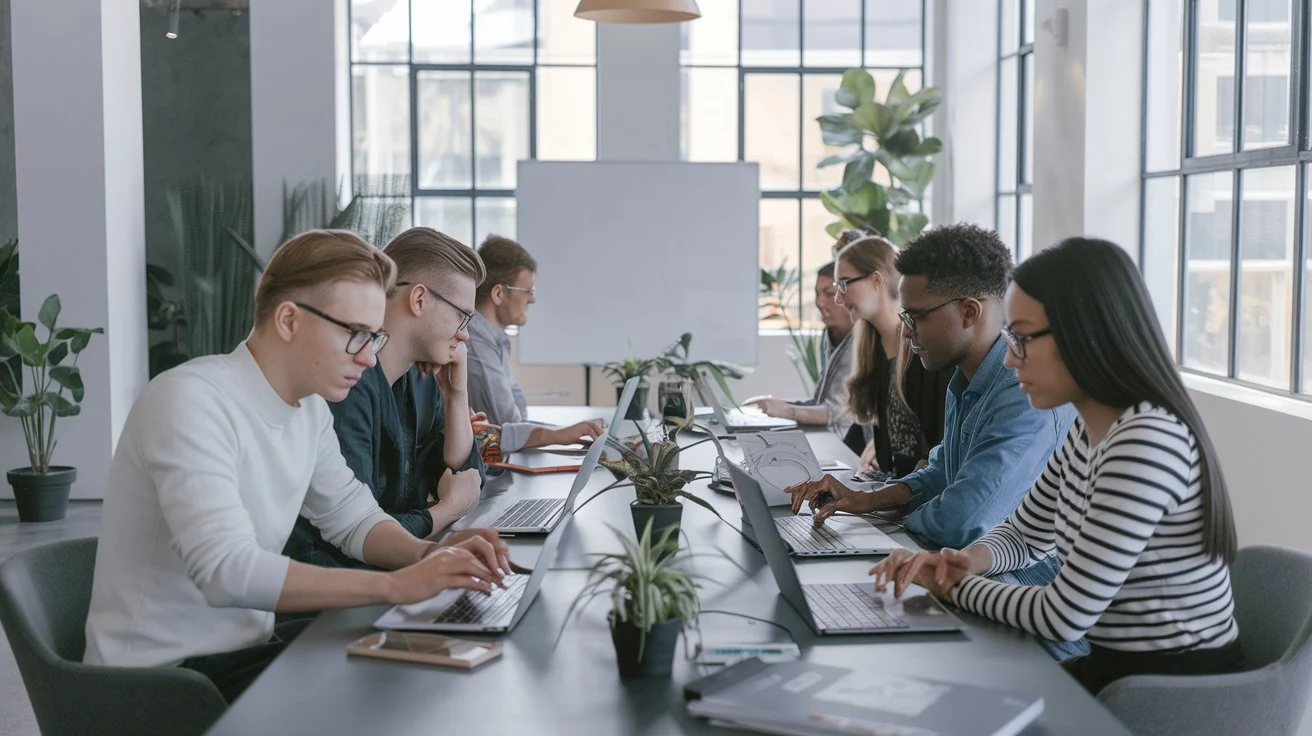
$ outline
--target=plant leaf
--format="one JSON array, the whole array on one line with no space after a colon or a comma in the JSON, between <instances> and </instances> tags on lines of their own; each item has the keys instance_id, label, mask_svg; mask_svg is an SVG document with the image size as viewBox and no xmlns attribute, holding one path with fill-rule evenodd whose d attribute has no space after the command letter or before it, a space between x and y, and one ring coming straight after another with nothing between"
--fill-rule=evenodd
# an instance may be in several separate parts
<instances>
[{"instance_id":1,"label":"plant leaf","mask_svg":"<svg viewBox=\"0 0 1312 736\"><path fill-rule=\"evenodd\" d=\"M42 403L44 403L52 408L56 417L66 417L77 416L80 412L80 406L70 401L66 398L58 394L52 392L48 392L42 395Z\"/></svg>"},{"instance_id":2,"label":"plant leaf","mask_svg":"<svg viewBox=\"0 0 1312 736\"><path fill-rule=\"evenodd\" d=\"M850 113L840 115L824 115L817 118L821 131L823 144L830 146L844 146L861 144L863 137L863 130L854 123L857 123Z\"/></svg>"},{"instance_id":3,"label":"plant leaf","mask_svg":"<svg viewBox=\"0 0 1312 736\"><path fill-rule=\"evenodd\" d=\"M80 369L75 366L55 366L48 371L51 378L69 391L74 402L82 402L84 390L83 380L80 374Z\"/></svg>"},{"instance_id":4,"label":"plant leaf","mask_svg":"<svg viewBox=\"0 0 1312 736\"><path fill-rule=\"evenodd\" d=\"M855 68L846 71L842 77L839 90L835 93L835 100L838 104L853 110L866 102L873 101L876 93L876 83L872 75L863 69Z\"/></svg>"},{"instance_id":5,"label":"plant leaf","mask_svg":"<svg viewBox=\"0 0 1312 736\"><path fill-rule=\"evenodd\" d=\"M854 192L871 179L875 162L874 156L864 152L861 156L850 161L845 168L843 177L842 188L848 192Z\"/></svg>"},{"instance_id":6,"label":"plant leaf","mask_svg":"<svg viewBox=\"0 0 1312 736\"><path fill-rule=\"evenodd\" d=\"M40 366L45 356L44 345L38 341L35 335L35 329L33 323L23 323L22 327L13 335L13 345L25 364L32 367Z\"/></svg>"},{"instance_id":7,"label":"plant leaf","mask_svg":"<svg viewBox=\"0 0 1312 736\"><path fill-rule=\"evenodd\" d=\"M60 300L57 294L52 294L46 298L39 311L38 317L38 321L49 330L54 331L55 325L58 317L61 311L61 305Z\"/></svg>"},{"instance_id":8,"label":"plant leaf","mask_svg":"<svg viewBox=\"0 0 1312 736\"><path fill-rule=\"evenodd\" d=\"M67 342L62 341L55 344L49 352L47 356L47 365L52 366L52 377L55 370L58 370L59 365L67 356L69 352L69 346Z\"/></svg>"}]
</instances>

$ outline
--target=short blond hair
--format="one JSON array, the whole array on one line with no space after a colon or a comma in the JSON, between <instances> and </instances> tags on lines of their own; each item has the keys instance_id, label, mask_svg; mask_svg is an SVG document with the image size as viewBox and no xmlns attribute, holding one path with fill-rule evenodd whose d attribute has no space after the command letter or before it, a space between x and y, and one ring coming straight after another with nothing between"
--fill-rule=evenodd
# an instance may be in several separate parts
<instances>
[{"instance_id":1,"label":"short blond hair","mask_svg":"<svg viewBox=\"0 0 1312 736\"><path fill-rule=\"evenodd\" d=\"M264 270L255 294L255 324L261 324L273 315L277 305L304 291L340 281L351 281L377 285L388 293L394 288L397 268L391 258L351 231L317 229L304 232L288 240L278 248Z\"/></svg>"},{"instance_id":2,"label":"short blond hair","mask_svg":"<svg viewBox=\"0 0 1312 736\"><path fill-rule=\"evenodd\" d=\"M447 286L452 275L461 275L471 278L477 286L485 280L486 272L483 261L472 248L445 234L429 227L417 226L404 231L394 237L383 250L397 264L397 282Z\"/></svg>"}]
</instances>

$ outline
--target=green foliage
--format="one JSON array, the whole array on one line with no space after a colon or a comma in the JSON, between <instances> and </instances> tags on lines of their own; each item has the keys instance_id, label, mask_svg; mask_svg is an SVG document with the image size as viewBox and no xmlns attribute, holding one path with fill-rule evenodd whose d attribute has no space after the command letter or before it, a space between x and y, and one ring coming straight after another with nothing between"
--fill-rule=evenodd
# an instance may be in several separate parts
<instances>
[{"instance_id":1,"label":"green foliage","mask_svg":"<svg viewBox=\"0 0 1312 736\"><path fill-rule=\"evenodd\" d=\"M727 378L741 379L751 369L724 361L712 360L689 360L689 353L692 334L685 332L659 356L660 370L667 370L681 377L696 382L702 369L710 374L730 401L735 401L727 382Z\"/></svg>"},{"instance_id":2,"label":"green foliage","mask_svg":"<svg viewBox=\"0 0 1312 736\"><path fill-rule=\"evenodd\" d=\"M643 656L647 635L656 624L678 620L683 628L695 620L700 610L698 590L705 577L676 566L691 556L680 552L677 526L666 529L658 539L653 541L650 519L640 539L635 541L611 527L623 546L623 552L597 555L599 559L591 566L586 584L567 611L565 623L578 611L599 596L609 594L612 607L612 623L628 623L642 630L638 658Z\"/></svg>"},{"instance_id":3,"label":"green foliage","mask_svg":"<svg viewBox=\"0 0 1312 736\"><path fill-rule=\"evenodd\" d=\"M184 362L190 357L186 352L184 337L187 321L183 302L166 298L165 289L175 287L177 281L171 271L161 266L148 263L146 267L147 285L147 309L148 329L155 333L164 333L164 339L154 342L149 351L149 373L152 378L160 373Z\"/></svg>"},{"instance_id":4,"label":"green foliage","mask_svg":"<svg viewBox=\"0 0 1312 736\"><path fill-rule=\"evenodd\" d=\"M603 365L603 373L617 386L622 386L630 379L635 377L643 379L661 369L662 363L660 357L643 359L635 358L632 354L632 349L630 344L630 356L623 361L611 362Z\"/></svg>"},{"instance_id":5,"label":"green foliage","mask_svg":"<svg viewBox=\"0 0 1312 736\"><path fill-rule=\"evenodd\" d=\"M21 298L19 280L19 264L18 241L14 239L0 246L0 310L8 314L21 315ZM21 359L15 355L5 360L8 370L0 370L0 390L16 393L21 389L21 381L17 378L21 371Z\"/></svg>"},{"instance_id":6,"label":"green foliage","mask_svg":"<svg viewBox=\"0 0 1312 736\"><path fill-rule=\"evenodd\" d=\"M763 319L779 318L783 321L792 343L787 352L798 372L807 393L812 392L820 377L823 351L825 347L825 335L823 331L802 331L800 325L795 329L789 316L791 306L799 304L798 293L800 275L797 269L790 268L786 258L782 263L772 271L764 268L760 270L760 290L761 306L764 311Z\"/></svg>"},{"instance_id":7,"label":"green foliage","mask_svg":"<svg viewBox=\"0 0 1312 736\"><path fill-rule=\"evenodd\" d=\"M842 185L820 195L826 209L841 218L827 227L827 232L835 238L844 229L861 228L875 232L901 246L916 235L927 225L927 217L911 205L922 200L935 172L935 165L929 158L941 151L943 143L936 137L921 139L917 127L941 105L943 95L937 87L927 87L912 95L904 84L905 69L898 72L882 103L876 100L876 82L869 73L861 69L849 69L843 76L835 101L851 112L817 117L824 144L845 149L821 160L816 167L845 165ZM875 181L881 169L891 184L886 186Z\"/></svg>"},{"instance_id":8,"label":"green foliage","mask_svg":"<svg viewBox=\"0 0 1312 736\"><path fill-rule=\"evenodd\" d=\"M47 473L56 443L54 433L57 418L79 415L85 388L77 363L78 356L88 346L91 335L103 333L103 328L71 328L58 326L61 304L58 295L50 295L39 310L37 323L23 321L6 310L0 311L0 319L3 323L0 333L0 357L4 362L7 385L0 389L0 411L21 421L32 471ZM28 372L30 393L22 394L17 374L9 364L15 357ZM37 336L38 326L46 332L44 340Z\"/></svg>"}]
</instances>

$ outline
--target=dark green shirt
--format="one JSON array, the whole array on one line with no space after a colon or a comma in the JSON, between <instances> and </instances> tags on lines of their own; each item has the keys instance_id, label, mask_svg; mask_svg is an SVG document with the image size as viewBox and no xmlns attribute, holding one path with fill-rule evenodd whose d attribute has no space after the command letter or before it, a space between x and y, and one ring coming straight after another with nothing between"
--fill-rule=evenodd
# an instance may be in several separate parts
<instances>
[{"instance_id":1,"label":"dark green shirt","mask_svg":"<svg viewBox=\"0 0 1312 736\"><path fill-rule=\"evenodd\" d=\"M427 510L430 495L447 467L445 460L445 419L442 397L435 378L413 367L390 387L381 366L376 365L365 372L343 401L330 405L341 452L357 478L370 487L381 508L417 537L425 537L432 533L432 518ZM365 567L323 540L316 528L303 517L298 519L283 553L299 561L330 567ZM481 476L486 474L476 444L471 443L469 456L458 470L477 468Z\"/></svg>"}]
</instances>

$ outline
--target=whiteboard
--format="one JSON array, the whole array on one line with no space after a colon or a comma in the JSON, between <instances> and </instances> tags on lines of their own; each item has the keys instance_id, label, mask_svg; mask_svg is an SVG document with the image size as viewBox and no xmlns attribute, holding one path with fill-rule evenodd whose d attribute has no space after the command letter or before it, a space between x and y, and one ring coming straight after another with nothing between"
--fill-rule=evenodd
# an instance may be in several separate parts
<instances>
[{"instance_id":1,"label":"whiteboard","mask_svg":"<svg viewBox=\"0 0 1312 736\"><path fill-rule=\"evenodd\" d=\"M536 303L529 308L527 325L518 332L518 360L524 364L599 364L629 357L654 357L685 332L692 332L691 357L755 365L757 361L759 267L758 262L759 177L756 163L622 162L561 162L520 161L517 188L517 238L537 260Z\"/></svg>"}]
</instances>

